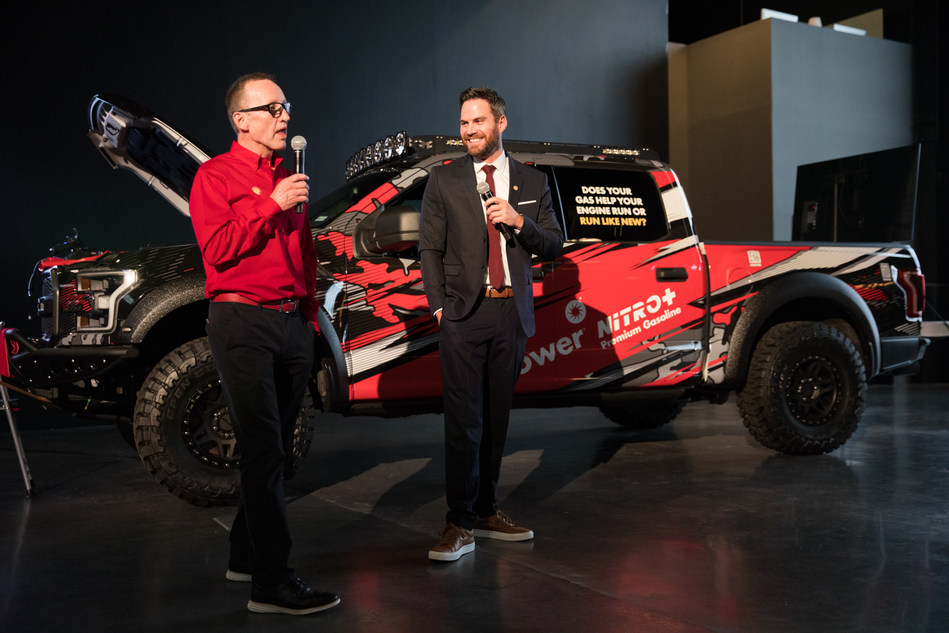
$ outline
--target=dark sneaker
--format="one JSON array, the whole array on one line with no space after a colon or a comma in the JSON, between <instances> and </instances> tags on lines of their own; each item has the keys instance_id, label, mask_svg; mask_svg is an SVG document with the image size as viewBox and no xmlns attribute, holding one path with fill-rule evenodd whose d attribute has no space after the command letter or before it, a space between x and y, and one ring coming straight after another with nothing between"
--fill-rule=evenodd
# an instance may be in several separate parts
<instances>
[{"instance_id":1,"label":"dark sneaker","mask_svg":"<svg viewBox=\"0 0 949 633\"><path fill-rule=\"evenodd\" d=\"M488 538L507 541L520 541L529 540L534 537L533 531L527 528L516 525L511 518L499 510L495 515L479 518L476 523L473 530L473 535L477 537Z\"/></svg>"},{"instance_id":2,"label":"dark sneaker","mask_svg":"<svg viewBox=\"0 0 949 633\"><path fill-rule=\"evenodd\" d=\"M441 532L439 543L430 550L428 556L430 560L447 561L454 561L459 559L463 555L474 551L475 547L474 537L471 531L462 528L450 523Z\"/></svg>"},{"instance_id":3,"label":"dark sneaker","mask_svg":"<svg viewBox=\"0 0 949 633\"><path fill-rule=\"evenodd\" d=\"M252 574L248 557L246 553L240 554L232 551L229 556L227 566L226 579L230 581L241 582L252 582Z\"/></svg>"},{"instance_id":4,"label":"dark sneaker","mask_svg":"<svg viewBox=\"0 0 949 633\"><path fill-rule=\"evenodd\" d=\"M229 568L226 573L226 579L230 581L241 582L252 582L252 574L248 571Z\"/></svg>"},{"instance_id":5,"label":"dark sneaker","mask_svg":"<svg viewBox=\"0 0 949 633\"><path fill-rule=\"evenodd\" d=\"M299 578L294 578L274 587L264 587L255 583L252 588L251 600L246 604L249 611L260 613L277 613L295 615L305 615L325 610L340 604L340 599L336 594L316 591L308 586Z\"/></svg>"}]
</instances>

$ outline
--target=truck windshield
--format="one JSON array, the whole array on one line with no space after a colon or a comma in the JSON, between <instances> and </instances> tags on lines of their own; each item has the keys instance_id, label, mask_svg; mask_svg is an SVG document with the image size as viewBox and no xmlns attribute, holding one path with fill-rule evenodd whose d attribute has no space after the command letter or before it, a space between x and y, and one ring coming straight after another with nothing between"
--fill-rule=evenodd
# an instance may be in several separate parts
<instances>
[{"instance_id":1,"label":"truck windshield","mask_svg":"<svg viewBox=\"0 0 949 633\"><path fill-rule=\"evenodd\" d=\"M384 183L392 177L392 173L383 171L370 173L358 177L333 190L307 206L313 227L320 228L329 223L347 209Z\"/></svg>"}]
</instances>

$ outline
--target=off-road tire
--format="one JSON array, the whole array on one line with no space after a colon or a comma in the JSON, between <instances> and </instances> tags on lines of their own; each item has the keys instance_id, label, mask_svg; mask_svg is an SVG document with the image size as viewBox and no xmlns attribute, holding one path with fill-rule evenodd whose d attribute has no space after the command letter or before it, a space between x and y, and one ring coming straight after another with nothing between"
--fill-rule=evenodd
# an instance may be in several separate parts
<instances>
[{"instance_id":1,"label":"off-road tire","mask_svg":"<svg viewBox=\"0 0 949 633\"><path fill-rule=\"evenodd\" d=\"M157 364L145 380L138 394L133 419L133 434L139 457L153 478L176 496L197 506L226 505L236 503L239 493L239 454L218 375L213 363L207 338L203 337L184 344L170 352ZM291 455L288 460L286 478L292 476L309 450L313 432L314 414L311 397L308 392L295 428Z\"/></svg>"},{"instance_id":2,"label":"off-road tire","mask_svg":"<svg viewBox=\"0 0 949 633\"><path fill-rule=\"evenodd\" d=\"M610 420L626 428L637 430L646 430L660 427L672 421L682 410L685 405L684 400L658 403L644 402L635 402L630 404L616 405L602 405L599 410Z\"/></svg>"},{"instance_id":3,"label":"off-road tire","mask_svg":"<svg viewBox=\"0 0 949 633\"><path fill-rule=\"evenodd\" d=\"M738 394L738 403L745 425L753 437L764 446L786 454L813 455L830 452L844 444L857 427L864 407L866 394L866 372L861 353L850 338L830 325L813 322L789 322L775 325L763 335L752 354L746 382Z\"/></svg>"}]
</instances>

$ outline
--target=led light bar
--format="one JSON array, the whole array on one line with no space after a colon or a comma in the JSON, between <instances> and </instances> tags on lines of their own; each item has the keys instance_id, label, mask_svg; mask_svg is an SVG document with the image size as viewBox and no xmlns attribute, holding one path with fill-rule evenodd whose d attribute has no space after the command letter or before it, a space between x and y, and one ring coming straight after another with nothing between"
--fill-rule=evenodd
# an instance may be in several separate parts
<instances>
[{"instance_id":1,"label":"led light bar","mask_svg":"<svg viewBox=\"0 0 949 633\"><path fill-rule=\"evenodd\" d=\"M409 137L406 131L402 131L374 142L353 154L346 162L345 175L348 180L370 169L404 158L410 154L425 157L448 153L465 152L465 147L460 138L436 135L432 136ZM516 153L559 153L575 156L585 156L590 158L632 160L640 159L659 160L658 154L653 150L646 148L640 149L594 145L508 140L504 141L505 150Z\"/></svg>"},{"instance_id":2,"label":"led light bar","mask_svg":"<svg viewBox=\"0 0 949 633\"><path fill-rule=\"evenodd\" d=\"M402 157L407 153L410 140L406 131L400 131L368 145L351 156L346 162L345 177L349 179L371 168Z\"/></svg>"}]
</instances>

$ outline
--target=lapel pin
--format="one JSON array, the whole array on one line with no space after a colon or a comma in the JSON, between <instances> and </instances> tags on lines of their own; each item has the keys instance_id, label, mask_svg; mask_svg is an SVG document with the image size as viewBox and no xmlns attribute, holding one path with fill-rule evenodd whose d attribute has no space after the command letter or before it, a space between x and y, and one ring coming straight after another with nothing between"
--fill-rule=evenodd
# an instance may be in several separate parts
<instances>
[{"instance_id":1,"label":"lapel pin","mask_svg":"<svg viewBox=\"0 0 949 633\"><path fill-rule=\"evenodd\" d=\"M255 186L251 188L253 189L252 190L255 195L260 195L261 193L261 191L259 187Z\"/></svg>"}]
</instances>

